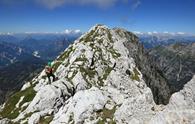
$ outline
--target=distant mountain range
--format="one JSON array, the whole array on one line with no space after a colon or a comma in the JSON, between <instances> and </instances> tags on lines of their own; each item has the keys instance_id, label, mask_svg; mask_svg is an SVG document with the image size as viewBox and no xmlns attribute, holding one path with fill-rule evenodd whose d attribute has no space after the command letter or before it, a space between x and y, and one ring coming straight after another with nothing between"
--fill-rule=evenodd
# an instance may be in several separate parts
<instances>
[{"instance_id":1,"label":"distant mountain range","mask_svg":"<svg viewBox=\"0 0 195 124\"><path fill-rule=\"evenodd\" d=\"M67 40L71 40L76 38L80 36L81 36L82 32L79 30L66 30L63 32L50 33L44 32L34 32L18 33L0 33L0 41L10 42L12 43L16 43L21 41L27 38L28 37L30 37L37 40L52 40L50 41L63 40L65 37Z\"/></svg>"},{"instance_id":2,"label":"distant mountain range","mask_svg":"<svg viewBox=\"0 0 195 124\"><path fill-rule=\"evenodd\" d=\"M0 67L8 65L15 62L19 59L21 60L30 54L41 59L45 61L52 60L58 55L73 41L79 37L82 33L78 30L65 30L65 32L61 33L19 33L13 34L9 33L5 34L0 34L0 49Z\"/></svg>"},{"instance_id":3,"label":"distant mountain range","mask_svg":"<svg viewBox=\"0 0 195 124\"><path fill-rule=\"evenodd\" d=\"M178 90L182 89L186 82L190 81L195 73L195 42L193 43L176 43L166 46L159 46L149 50L149 55L154 58L154 60L159 69L160 69L168 80L169 83L173 92L180 91Z\"/></svg>"},{"instance_id":4,"label":"distant mountain range","mask_svg":"<svg viewBox=\"0 0 195 124\"><path fill-rule=\"evenodd\" d=\"M22 61L28 58L32 58L31 59L35 57L36 56L33 56L29 50L24 47L22 47L18 45L11 43L4 42L0 42L0 68L2 68L10 65L18 61Z\"/></svg>"},{"instance_id":5,"label":"distant mountain range","mask_svg":"<svg viewBox=\"0 0 195 124\"><path fill-rule=\"evenodd\" d=\"M27 81L32 79L35 75L37 75L47 62L47 61L51 61L57 57L63 50L82 34L78 31L72 31L66 30L65 33L38 33L4 34L0 34L0 104L3 103L6 98L7 97L14 92L19 90L23 84Z\"/></svg>"},{"instance_id":6,"label":"distant mountain range","mask_svg":"<svg viewBox=\"0 0 195 124\"><path fill-rule=\"evenodd\" d=\"M183 33L181 32L176 33L172 33L164 32L165 33L150 32L146 33L136 32L134 33L139 37L140 41L144 46L147 50L149 55L154 61L155 64L158 68L161 71L168 81L169 84L172 92L176 92L182 89L186 83L186 82L190 81L195 73L195 35Z\"/></svg>"},{"instance_id":7,"label":"distant mountain range","mask_svg":"<svg viewBox=\"0 0 195 124\"><path fill-rule=\"evenodd\" d=\"M18 43L19 45L29 49L28 50L33 54L33 55L38 57L46 61L55 59L56 56L61 52L70 44L72 44L70 43L76 39L77 38L73 39L70 39L70 40L66 38L61 39L57 40L46 40L48 39L43 40L39 40L32 38L34 37L29 36L25 38L25 39Z\"/></svg>"},{"instance_id":8,"label":"distant mountain range","mask_svg":"<svg viewBox=\"0 0 195 124\"><path fill-rule=\"evenodd\" d=\"M182 33L182 32L175 33L171 33L165 32L164 33L150 32L146 33L136 32L134 33L139 37L140 41L141 42L145 45L143 46L148 49L148 48L152 48L160 45L169 45L171 44L180 42L181 43L186 43L195 42L195 35Z\"/></svg>"}]
</instances>

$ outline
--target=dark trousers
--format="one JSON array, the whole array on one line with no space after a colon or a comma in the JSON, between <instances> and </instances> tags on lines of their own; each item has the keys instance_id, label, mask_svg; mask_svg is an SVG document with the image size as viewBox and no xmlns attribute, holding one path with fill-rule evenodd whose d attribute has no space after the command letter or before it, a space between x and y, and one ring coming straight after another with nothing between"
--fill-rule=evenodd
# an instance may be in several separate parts
<instances>
[{"instance_id":1,"label":"dark trousers","mask_svg":"<svg viewBox=\"0 0 195 124\"><path fill-rule=\"evenodd\" d=\"M48 73L47 76L50 83L51 83L51 81L50 77L54 78L53 79L53 83L55 80L55 75L52 73Z\"/></svg>"}]
</instances>

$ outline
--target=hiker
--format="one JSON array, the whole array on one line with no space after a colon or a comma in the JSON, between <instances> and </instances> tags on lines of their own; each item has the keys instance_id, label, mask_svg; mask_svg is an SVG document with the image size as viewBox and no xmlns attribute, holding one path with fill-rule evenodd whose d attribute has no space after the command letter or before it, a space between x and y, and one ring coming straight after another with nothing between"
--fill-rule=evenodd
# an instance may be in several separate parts
<instances>
[{"instance_id":1,"label":"hiker","mask_svg":"<svg viewBox=\"0 0 195 124\"><path fill-rule=\"evenodd\" d=\"M49 81L51 84L51 80L50 78L52 75L53 79L53 83L55 80L55 75L53 74L53 70L51 64L51 62L48 62L48 64L45 68L45 72L47 75Z\"/></svg>"}]
</instances>

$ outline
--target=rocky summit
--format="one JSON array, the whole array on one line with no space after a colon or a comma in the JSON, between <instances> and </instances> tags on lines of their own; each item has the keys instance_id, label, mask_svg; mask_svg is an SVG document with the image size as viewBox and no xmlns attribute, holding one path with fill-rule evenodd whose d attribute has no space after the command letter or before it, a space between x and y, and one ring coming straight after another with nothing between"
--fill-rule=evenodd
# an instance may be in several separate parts
<instances>
[{"instance_id":1,"label":"rocky summit","mask_svg":"<svg viewBox=\"0 0 195 124\"><path fill-rule=\"evenodd\" d=\"M162 124L195 123L195 77L185 85L183 90L175 93L171 96L170 88L166 80L161 73L156 68L145 52L137 37L133 34L123 29L118 28L110 29L103 25L96 25L78 39L71 45L54 61L52 63L55 73L54 73L58 78L55 82L49 83L48 79L46 78L44 70L31 81L25 84L20 91L11 96L0 109L0 124L16 123L23 124L76 124L116 124Z\"/></svg>"}]
</instances>

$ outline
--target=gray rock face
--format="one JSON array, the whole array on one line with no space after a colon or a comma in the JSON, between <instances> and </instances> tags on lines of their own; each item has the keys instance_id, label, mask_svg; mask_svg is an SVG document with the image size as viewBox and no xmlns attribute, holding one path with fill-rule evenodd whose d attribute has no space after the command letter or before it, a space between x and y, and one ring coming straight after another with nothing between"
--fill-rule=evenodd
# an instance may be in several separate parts
<instances>
[{"instance_id":1,"label":"gray rock face","mask_svg":"<svg viewBox=\"0 0 195 124\"><path fill-rule=\"evenodd\" d=\"M150 50L149 53L154 59L158 67L163 73L167 79L171 87L171 91L174 92L181 90L186 83L191 80L191 79L195 73L195 43L189 43L191 44L183 43L178 43L167 46L161 46Z\"/></svg>"},{"instance_id":2,"label":"gray rock face","mask_svg":"<svg viewBox=\"0 0 195 124\"><path fill-rule=\"evenodd\" d=\"M129 32L124 31L121 29L115 29L117 33L118 31L122 36L123 37L127 37L128 40L124 42L124 44L129 51L129 57L130 55L133 59L134 58L136 64L140 70L144 77L145 83L146 81L147 86L151 88L154 97L154 101L158 104L167 104L171 95L171 92L168 84L166 80L161 73L156 67L155 63L153 61L146 53L143 47L139 42L138 38L133 34Z\"/></svg>"},{"instance_id":3,"label":"gray rock face","mask_svg":"<svg viewBox=\"0 0 195 124\"><path fill-rule=\"evenodd\" d=\"M5 119L0 120L0 124L7 124L11 123L9 119L5 118Z\"/></svg>"}]
</instances>

